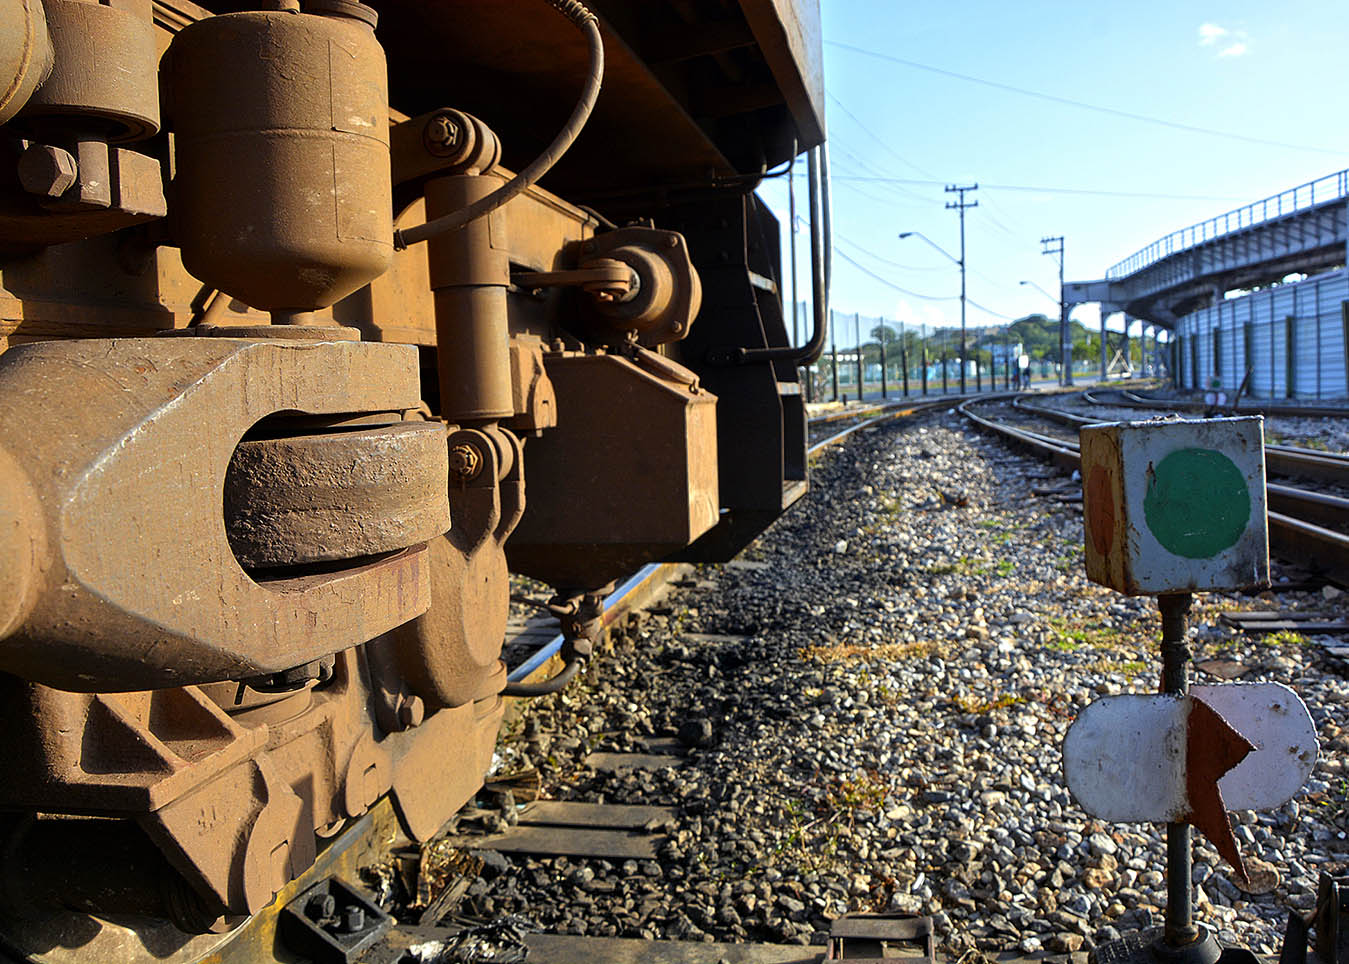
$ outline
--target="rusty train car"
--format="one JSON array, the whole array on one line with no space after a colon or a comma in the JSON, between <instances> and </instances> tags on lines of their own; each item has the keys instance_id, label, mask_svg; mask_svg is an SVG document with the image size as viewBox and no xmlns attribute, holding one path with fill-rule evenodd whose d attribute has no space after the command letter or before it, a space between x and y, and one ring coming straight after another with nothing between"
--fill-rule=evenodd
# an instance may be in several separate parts
<instances>
[{"instance_id":1,"label":"rusty train car","mask_svg":"<svg viewBox=\"0 0 1349 964\"><path fill-rule=\"evenodd\" d=\"M481 786L508 691L501 657L511 572L549 584L574 666L587 652L605 584L649 561L729 559L806 488L804 412L796 372L823 344L827 208L818 9L804 0L317 0L0 0L0 692L0 956L33 961L196 960L265 908L360 816L387 797L408 837L425 841ZM793 348L784 323L778 225L753 188L807 153L816 333Z\"/></svg>"}]
</instances>

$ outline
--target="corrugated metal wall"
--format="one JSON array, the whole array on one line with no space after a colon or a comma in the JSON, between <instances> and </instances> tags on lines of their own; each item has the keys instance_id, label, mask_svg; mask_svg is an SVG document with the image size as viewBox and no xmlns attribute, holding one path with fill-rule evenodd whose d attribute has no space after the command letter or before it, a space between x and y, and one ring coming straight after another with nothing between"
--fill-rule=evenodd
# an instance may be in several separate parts
<instances>
[{"instance_id":1,"label":"corrugated metal wall","mask_svg":"<svg viewBox=\"0 0 1349 964\"><path fill-rule=\"evenodd\" d=\"M1216 387L1235 392L1250 369L1249 395L1259 398L1294 398L1320 399L1349 397L1349 345L1345 345L1349 329L1345 305L1349 302L1349 270L1340 270L1249 294L1195 312L1179 320L1175 331L1180 340L1178 383L1187 389Z\"/></svg>"}]
</instances>

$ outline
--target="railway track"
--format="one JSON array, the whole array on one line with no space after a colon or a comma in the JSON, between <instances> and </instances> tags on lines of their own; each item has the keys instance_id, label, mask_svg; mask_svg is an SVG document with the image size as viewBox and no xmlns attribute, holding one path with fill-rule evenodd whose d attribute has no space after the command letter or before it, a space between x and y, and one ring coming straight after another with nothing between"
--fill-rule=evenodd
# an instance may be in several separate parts
<instances>
[{"instance_id":1,"label":"railway track","mask_svg":"<svg viewBox=\"0 0 1349 964\"><path fill-rule=\"evenodd\" d=\"M556 847L574 847L571 867L578 873L587 860L609 860L614 866L608 873L616 877L618 865L630 859L638 869L622 873L639 877L646 873L643 854L659 844L651 835L674 834L677 824L669 825L670 815L657 813L661 807L628 806L622 797L610 798L604 803L578 803L559 808L552 800L541 806L528 805L520 811L520 826L529 836L555 836L553 853L568 853ZM794 946L786 944L698 944L689 939L677 941L645 941L627 937L604 937L591 934L520 934L517 943L529 949L529 961L566 963L595 960L655 960L704 964L722 960L747 964L755 962L819 962L827 948ZM660 784L659 767L679 767L670 762L672 754L684 751L658 739L645 741L636 753L590 753L585 764L599 770L605 767L626 768L652 775L638 778L639 782L654 781ZM870 426L935 409L949 409L954 402L949 398L917 404L897 404L856 417L838 431L830 432L811 447L816 452ZM640 603L663 580L680 575L681 569L654 567L630 580L607 601L608 623ZM433 926L436 905L431 906L420 923L398 923L388 935L388 946L399 949L447 943L454 930ZM908 943L916 943L921 951L931 948L920 925L905 925L902 919L870 920L844 917L838 927L838 940L846 943L848 928L877 928L910 926ZM362 820L369 826L354 828L369 840L387 839L397 821L386 802ZM332 848L345 861L328 870L355 880L354 870L369 853L357 845L348 843L342 848ZM602 837L609 841L598 846L619 846L610 857L594 857L589 852ZM481 854L482 835L456 838L458 844ZM464 891L451 877L441 892L453 898ZM319 878L307 877L291 896L298 897ZM1027 436L1038 434L1067 451L1061 440L1027 430ZM557 878L557 887L575 888L574 880ZM547 660L546 652L533 661L537 671ZM384 964L385 956L366 956L374 964ZM849 948L843 957L858 956L858 951ZM844 418L820 424L836 427ZM507 846L505 853L529 854L529 850L512 851ZM227 955L221 959L232 964L237 958ZM687 768L697 767L696 761L682 764ZM542 873L538 870L523 870L523 874ZM708 636L706 646L717 646ZM696 581L680 580L684 586ZM942 792L933 791L934 800ZM389 957L388 961L404 959ZM750 566L764 563L745 563Z\"/></svg>"},{"instance_id":2,"label":"railway track","mask_svg":"<svg viewBox=\"0 0 1349 964\"><path fill-rule=\"evenodd\" d=\"M831 413L811 419L808 426L811 439L807 455L813 455L845 440L856 432L895 420L956 405L973 396L948 396L916 401L905 399L849 411ZM688 569L680 564L658 563L644 567L622 582L603 601L603 625L607 628L631 612L641 608L660 595L666 585ZM563 647L563 635L554 634L535 649L508 673L510 683L531 683L545 678L554 667L553 661ZM530 624L518 626L517 633L538 635L540 626L550 621L541 619ZM1011 397L1016 393L998 395L976 396L987 400Z\"/></svg>"},{"instance_id":3,"label":"railway track","mask_svg":"<svg viewBox=\"0 0 1349 964\"><path fill-rule=\"evenodd\" d=\"M1282 557L1321 572L1336 583L1349 586L1349 497L1337 494L1315 491L1278 483L1266 483L1271 550ZM1078 442L1011 424L974 411L980 400L970 400L961 404L960 411L975 424L1028 448L1067 471L1079 469ZM1271 473L1320 480L1349 491L1349 458L1284 446L1266 447L1267 466ZM1070 413L1036 406L1019 397L1011 406L1025 416L1076 427L1099 421Z\"/></svg>"},{"instance_id":4,"label":"railway track","mask_svg":"<svg viewBox=\"0 0 1349 964\"><path fill-rule=\"evenodd\" d=\"M839 918L825 948L760 943L716 944L543 934L484 929L484 945L505 956L462 959L523 960L567 964L595 960L657 960L671 964L810 964L841 958L880 956L884 949L908 946L910 962L934 961L934 932L927 917L862 915ZM525 843L496 842L503 852L567 854L617 859L651 859L668 815L653 807L541 803L524 809L519 823ZM397 818L387 798L349 827L306 874L297 879L220 954L220 964L249 964L266 958L287 905L306 905L329 877L357 880L359 868L369 866L376 848L396 834ZM807 452L815 454L865 429L926 412L949 408L968 396L917 401L903 400L810 420L817 435ZM431 913L424 914L420 926L396 923L374 905L365 905L362 913L383 917L383 937L361 958L377 964L438 959L431 948L447 946L452 931L435 927ZM691 572L691 566L665 563L646 566L621 583L603 602L603 621L606 628L657 600L665 587ZM511 683L538 681L555 671L563 637L558 634L537 647L508 673ZM639 769L671 765L683 748L675 742L654 744L655 754L598 754L595 763L602 767ZM459 847L482 847L485 838L469 836L448 839ZM542 619L515 628L537 636ZM449 882L442 891L442 897L461 894Z\"/></svg>"},{"instance_id":5,"label":"railway track","mask_svg":"<svg viewBox=\"0 0 1349 964\"><path fill-rule=\"evenodd\" d=\"M1154 399L1126 389L1110 389L1096 388L1083 391L1083 398L1094 404L1111 405L1167 411L1179 411L1203 414L1213 407L1204 402L1196 401ZM1343 407L1284 405L1273 403L1238 403L1230 408L1231 414L1246 415L1286 416L1316 418L1349 418L1349 409Z\"/></svg>"}]
</instances>

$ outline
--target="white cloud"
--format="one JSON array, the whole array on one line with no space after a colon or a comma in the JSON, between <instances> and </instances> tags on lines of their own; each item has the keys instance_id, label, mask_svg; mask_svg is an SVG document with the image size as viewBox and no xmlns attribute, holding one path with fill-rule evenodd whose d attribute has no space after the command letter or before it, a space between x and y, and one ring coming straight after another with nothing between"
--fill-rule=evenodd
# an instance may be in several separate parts
<instances>
[{"instance_id":1,"label":"white cloud","mask_svg":"<svg viewBox=\"0 0 1349 964\"><path fill-rule=\"evenodd\" d=\"M1214 55L1219 58L1234 58L1243 56L1249 52L1248 36L1245 30L1228 28L1214 22L1204 22L1198 28L1198 45L1202 47L1218 47Z\"/></svg>"},{"instance_id":2,"label":"white cloud","mask_svg":"<svg viewBox=\"0 0 1349 964\"><path fill-rule=\"evenodd\" d=\"M1225 28L1217 24L1209 22L1205 22L1199 26L1198 31L1199 38L1198 42L1200 46L1210 46L1215 44L1222 38L1228 35L1229 31Z\"/></svg>"}]
</instances>

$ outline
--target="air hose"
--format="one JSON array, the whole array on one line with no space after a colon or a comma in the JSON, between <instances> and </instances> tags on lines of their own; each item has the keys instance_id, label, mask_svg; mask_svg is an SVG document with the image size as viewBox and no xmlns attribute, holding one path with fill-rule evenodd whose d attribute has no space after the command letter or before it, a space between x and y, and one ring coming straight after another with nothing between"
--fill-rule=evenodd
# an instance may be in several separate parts
<instances>
[{"instance_id":1,"label":"air hose","mask_svg":"<svg viewBox=\"0 0 1349 964\"><path fill-rule=\"evenodd\" d=\"M546 0L550 5L585 33L589 48L590 66L581 96L566 124L543 153L511 179L490 194L459 210L431 220L419 226L394 232L394 246L401 250L411 245L460 228L502 206L537 182L568 150L589 118L600 91L604 70L604 50L596 16L579 0Z\"/></svg>"}]
</instances>

